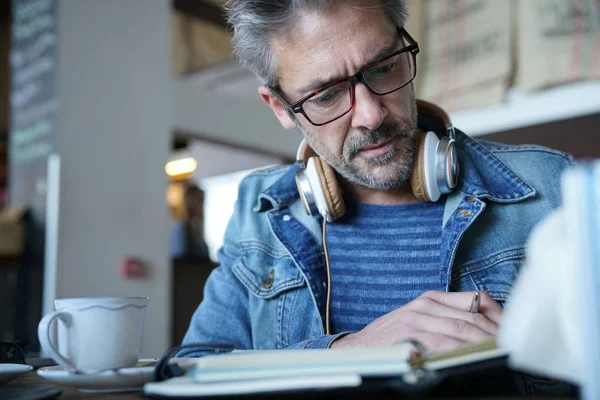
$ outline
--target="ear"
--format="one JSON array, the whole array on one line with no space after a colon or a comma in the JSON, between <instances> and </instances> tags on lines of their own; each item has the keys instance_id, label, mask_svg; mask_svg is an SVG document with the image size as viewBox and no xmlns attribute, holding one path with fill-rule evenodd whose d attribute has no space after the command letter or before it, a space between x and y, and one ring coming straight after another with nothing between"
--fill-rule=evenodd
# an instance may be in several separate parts
<instances>
[{"instance_id":1,"label":"ear","mask_svg":"<svg viewBox=\"0 0 600 400\"><path fill-rule=\"evenodd\" d=\"M283 103L275 96L267 86L263 85L258 87L258 92L261 98L271 109L274 113L278 119L283 128L288 130L296 128L296 124L288 114Z\"/></svg>"}]
</instances>

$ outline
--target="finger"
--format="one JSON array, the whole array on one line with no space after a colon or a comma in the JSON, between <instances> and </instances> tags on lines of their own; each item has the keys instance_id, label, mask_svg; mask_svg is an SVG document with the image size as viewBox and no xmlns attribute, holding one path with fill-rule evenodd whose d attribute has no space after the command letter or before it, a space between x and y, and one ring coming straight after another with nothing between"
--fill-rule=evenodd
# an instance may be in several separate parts
<instances>
[{"instance_id":1,"label":"finger","mask_svg":"<svg viewBox=\"0 0 600 400\"><path fill-rule=\"evenodd\" d=\"M421 296L433 299L438 302L454 308L468 312L470 308L474 292L452 292L428 291ZM480 301L479 313L484 314L485 316L499 325L501 320L503 311L501 306L490 296L485 291L480 291L481 300Z\"/></svg>"},{"instance_id":2,"label":"finger","mask_svg":"<svg viewBox=\"0 0 600 400\"><path fill-rule=\"evenodd\" d=\"M437 302L437 301L427 297L421 297L414 300L411 305L412 308L420 313L438 317L445 317L465 320L466 321L477 326L492 335L496 335L498 331L499 327L496 323L481 313L474 313L468 312Z\"/></svg>"},{"instance_id":3,"label":"finger","mask_svg":"<svg viewBox=\"0 0 600 400\"><path fill-rule=\"evenodd\" d=\"M493 299L488 293L484 292L480 292L481 300L480 305L479 312L485 315L494 322L498 325L500 325L502 318L503 314L503 310L502 306Z\"/></svg>"},{"instance_id":4,"label":"finger","mask_svg":"<svg viewBox=\"0 0 600 400\"><path fill-rule=\"evenodd\" d=\"M423 314L414 319L414 327L415 329L427 332L440 334L469 343L474 343L486 340L494 336L466 320L444 317L439 317Z\"/></svg>"},{"instance_id":5,"label":"finger","mask_svg":"<svg viewBox=\"0 0 600 400\"><path fill-rule=\"evenodd\" d=\"M425 297L430 298L438 302L451 307L468 312L470 308L473 298L475 292L450 292L432 291L428 291L421 296ZM481 302L485 296L481 295ZM485 292L480 292L482 294Z\"/></svg>"},{"instance_id":6,"label":"finger","mask_svg":"<svg viewBox=\"0 0 600 400\"><path fill-rule=\"evenodd\" d=\"M435 352L439 351L450 350L465 344L467 343L463 341L446 335L422 331L417 331L409 338L415 340L422 344L428 352Z\"/></svg>"}]
</instances>

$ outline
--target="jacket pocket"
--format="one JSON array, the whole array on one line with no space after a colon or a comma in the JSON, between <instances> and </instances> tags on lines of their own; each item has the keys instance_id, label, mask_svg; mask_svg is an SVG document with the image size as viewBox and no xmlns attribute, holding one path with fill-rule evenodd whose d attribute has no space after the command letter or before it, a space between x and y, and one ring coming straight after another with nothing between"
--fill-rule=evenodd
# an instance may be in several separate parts
<instances>
[{"instance_id":1,"label":"jacket pocket","mask_svg":"<svg viewBox=\"0 0 600 400\"><path fill-rule=\"evenodd\" d=\"M486 292L497 301L503 304L508 298L512 289L515 280L522 264L526 251L522 248L507 249L493 254L485 258L467 262L454 268L452 275L451 288L452 291L459 291L480 290Z\"/></svg>"},{"instance_id":2,"label":"jacket pocket","mask_svg":"<svg viewBox=\"0 0 600 400\"><path fill-rule=\"evenodd\" d=\"M233 272L243 285L248 289L250 293L259 298L266 299L272 298L284 291L299 287L304 285L304 280L302 275L295 265L293 261L289 256L276 253L270 254L260 249L251 249L245 251L242 256L232 268Z\"/></svg>"},{"instance_id":3,"label":"jacket pocket","mask_svg":"<svg viewBox=\"0 0 600 400\"><path fill-rule=\"evenodd\" d=\"M320 327L312 321L319 321L318 313L302 274L288 255L277 256L257 249L253 249L245 252L232 269L234 274L246 288L249 294L248 299L253 348L258 349L279 349L309 338L314 335L314 331Z\"/></svg>"}]
</instances>

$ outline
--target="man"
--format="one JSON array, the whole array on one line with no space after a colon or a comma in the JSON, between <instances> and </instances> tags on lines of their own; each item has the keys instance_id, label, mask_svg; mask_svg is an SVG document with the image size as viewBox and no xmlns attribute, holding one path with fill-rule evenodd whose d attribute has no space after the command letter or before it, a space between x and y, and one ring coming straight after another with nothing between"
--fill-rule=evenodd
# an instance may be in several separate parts
<instances>
[{"instance_id":1,"label":"man","mask_svg":"<svg viewBox=\"0 0 600 400\"><path fill-rule=\"evenodd\" d=\"M326 241L321 235L323 219L305 214L294 178L299 165L270 168L250 175L241 183L236 207L219 254L220 265L206 283L204 299L193 318L184 342L225 342L242 349L335 348L389 344L412 338L431 350L448 349L464 343L477 342L496 335L503 308L524 256L524 244L531 228L559 203L558 177L571 158L561 153L535 146L518 147L475 141L457 131L456 144L460 169L457 188L433 202L417 200L411 184L420 130L431 129L427 116L418 114L413 85L415 44L405 30L405 1L328 1L324 0L272 1L229 0L228 17L233 29L233 43L237 56L264 83L257 90L285 129L298 128L314 152L336 171L347 214L327 225ZM482 291L479 312L469 312L474 291ZM331 274L327 279L327 256ZM329 306L327 291L332 291Z\"/></svg>"}]
</instances>

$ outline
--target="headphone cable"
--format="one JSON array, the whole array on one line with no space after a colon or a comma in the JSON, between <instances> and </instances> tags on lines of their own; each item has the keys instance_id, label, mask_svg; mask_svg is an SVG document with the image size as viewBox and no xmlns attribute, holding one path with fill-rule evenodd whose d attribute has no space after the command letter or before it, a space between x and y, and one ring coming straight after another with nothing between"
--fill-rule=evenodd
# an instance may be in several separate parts
<instances>
[{"instance_id":1,"label":"headphone cable","mask_svg":"<svg viewBox=\"0 0 600 400\"><path fill-rule=\"evenodd\" d=\"M326 311L326 319L325 323L326 335L330 335L330 312L331 290L331 278L330 265L327 247L326 238L326 231L327 219L323 217L323 245L326 265L327 283Z\"/></svg>"}]
</instances>

